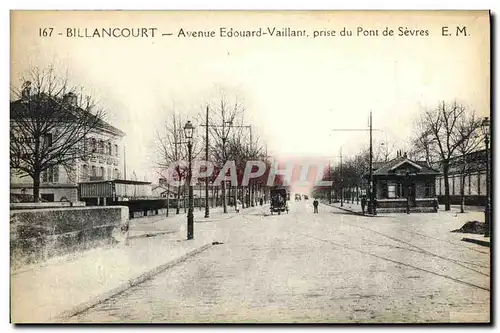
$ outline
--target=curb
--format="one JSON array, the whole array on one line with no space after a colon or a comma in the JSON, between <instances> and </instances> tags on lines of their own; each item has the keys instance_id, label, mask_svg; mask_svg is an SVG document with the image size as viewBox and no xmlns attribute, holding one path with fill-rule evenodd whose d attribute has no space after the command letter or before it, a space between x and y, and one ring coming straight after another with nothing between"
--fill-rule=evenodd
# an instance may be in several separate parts
<instances>
[{"instance_id":1,"label":"curb","mask_svg":"<svg viewBox=\"0 0 500 333\"><path fill-rule=\"evenodd\" d=\"M469 238L462 238L462 241L468 242L487 247L491 247L491 242L485 241Z\"/></svg>"},{"instance_id":2,"label":"curb","mask_svg":"<svg viewBox=\"0 0 500 333\"><path fill-rule=\"evenodd\" d=\"M147 238L152 237L159 236L176 233L176 231L169 231L165 232L159 231L161 232L155 232L147 233L140 235L130 236L126 239L130 240L134 239Z\"/></svg>"},{"instance_id":3,"label":"curb","mask_svg":"<svg viewBox=\"0 0 500 333\"><path fill-rule=\"evenodd\" d=\"M154 276L175 265L213 246L215 243L209 243L187 253L178 258L164 264L158 266L134 278L132 278L116 287L90 300L76 306L69 310L63 312L50 319L50 322L60 322L70 318L87 310L115 296L124 292L129 289L150 279Z\"/></svg>"},{"instance_id":4,"label":"curb","mask_svg":"<svg viewBox=\"0 0 500 333\"><path fill-rule=\"evenodd\" d=\"M374 215L364 214L360 212L358 212L342 207L336 206L326 203L324 203L325 205L342 210L359 216L368 217L382 217L378 215Z\"/></svg>"}]
</instances>

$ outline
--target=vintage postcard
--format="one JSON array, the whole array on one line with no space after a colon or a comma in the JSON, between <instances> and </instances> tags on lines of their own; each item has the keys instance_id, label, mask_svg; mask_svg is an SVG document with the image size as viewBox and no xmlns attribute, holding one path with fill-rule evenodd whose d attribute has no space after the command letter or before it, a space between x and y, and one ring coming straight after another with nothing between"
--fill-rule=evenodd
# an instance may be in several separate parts
<instances>
[{"instance_id":1,"label":"vintage postcard","mask_svg":"<svg viewBox=\"0 0 500 333\"><path fill-rule=\"evenodd\" d=\"M490 69L490 11L58 11L11 11L10 144L10 277L11 323L299 323L366 324L491 323L491 228Z\"/></svg>"}]
</instances>

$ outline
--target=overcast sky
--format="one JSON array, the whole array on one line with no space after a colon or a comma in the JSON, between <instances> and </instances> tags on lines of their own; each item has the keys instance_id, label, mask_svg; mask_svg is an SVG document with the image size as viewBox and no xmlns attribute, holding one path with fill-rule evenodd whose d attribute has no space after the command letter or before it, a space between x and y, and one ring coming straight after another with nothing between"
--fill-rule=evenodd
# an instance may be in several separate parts
<instances>
[{"instance_id":1,"label":"overcast sky","mask_svg":"<svg viewBox=\"0 0 500 333\"><path fill-rule=\"evenodd\" d=\"M89 88L107 109L109 122L127 133L124 143L127 150L128 174L135 170L139 179L155 180L151 167L150 149L156 128L167 118L166 111L174 101L177 107L191 114L199 112L217 84L225 86L230 92L237 91L243 96L247 110L246 121L268 146L269 154L299 157L337 156L341 146L346 157L368 146L368 132L335 132L331 130L345 128L367 128L369 111L373 112L373 127L382 130L374 134L375 139L393 140L401 149L407 149L406 141L411 134L412 121L424 107L433 107L440 101L457 99L484 116L489 115L489 25L487 13L393 13L331 12L247 13L103 12L25 12L12 15L12 50L11 54L12 84L17 85L17 76L31 66L46 66L52 62L64 71L68 67L72 82ZM221 26L250 30L271 27L288 27L298 30L307 29L310 38L176 38L178 30L215 30L217 35ZM156 38L66 38L66 28L130 27L157 27ZM428 30L430 36L384 37L336 37L312 38L313 30L341 30L344 26L356 32L357 26L382 30L387 26L399 33L398 27ZM454 34L456 25L467 27L468 36L441 37L442 26L449 26L450 33ZM64 35L44 39L38 36L38 27L53 27ZM160 37L161 32L172 32L174 36Z\"/></svg>"}]
</instances>

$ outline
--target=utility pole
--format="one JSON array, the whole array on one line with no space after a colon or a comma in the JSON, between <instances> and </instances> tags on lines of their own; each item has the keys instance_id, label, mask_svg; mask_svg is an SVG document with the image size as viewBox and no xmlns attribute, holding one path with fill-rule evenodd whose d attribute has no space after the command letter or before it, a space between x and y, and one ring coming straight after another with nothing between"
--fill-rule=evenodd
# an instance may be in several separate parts
<instances>
[{"instance_id":1,"label":"utility pole","mask_svg":"<svg viewBox=\"0 0 500 333\"><path fill-rule=\"evenodd\" d=\"M374 202L373 189L373 158L372 135L372 131L380 131L380 129L373 129L372 124L372 113L370 110L369 123L369 129L334 129L331 131L364 131L369 130L370 144L369 169L369 175L368 198L368 214L376 214L376 209L374 209L373 200Z\"/></svg>"},{"instance_id":2,"label":"utility pole","mask_svg":"<svg viewBox=\"0 0 500 333\"><path fill-rule=\"evenodd\" d=\"M368 213L370 214L374 214L375 210L373 204L373 155L372 134L372 113L370 110L369 125L369 134L370 142L369 147L370 145L369 158L369 188L368 186L369 192Z\"/></svg>"},{"instance_id":3,"label":"utility pole","mask_svg":"<svg viewBox=\"0 0 500 333\"><path fill-rule=\"evenodd\" d=\"M208 162L209 156L209 129L208 125L209 119L209 107L207 104L206 111L206 126L205 130L206 140L206 145L205 149L206 149L205 155L206 159L206 162ZM209 218L209 190L208 192L209 179L208 174L205 180L205 218Z\"/></svg>"},{"instance_id":4,"label":"utility pole","mask_svg":"<svg viewBox=\"0 0 500 333\"><path fill-rule=\"evenodd\" d=\"M221 193L223 197L223 212L226 213L227 213L227 201L226 184L226 180L224 179L222 183L222 193ZM222 133L223 155L224 164L226 161L226 154L225 147L226 141L225 126L225 122L223 118Z\"/></svg>"}]
</instances>

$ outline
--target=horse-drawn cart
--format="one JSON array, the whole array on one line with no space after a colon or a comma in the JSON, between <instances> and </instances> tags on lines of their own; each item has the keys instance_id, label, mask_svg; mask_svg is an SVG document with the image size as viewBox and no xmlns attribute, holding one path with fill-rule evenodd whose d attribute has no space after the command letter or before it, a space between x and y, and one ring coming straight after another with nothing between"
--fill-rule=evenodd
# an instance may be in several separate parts
<instances>
[{"instance_id":1,"label":"horse-drawn cart","mask_svg":"<svg viewBox=\"0 0 500 333\"><path fill-rule=\"evenodd\" d=\"M270 207L271 215L276 212L279 214L286 211L288 214L288 206L287 202L288 196L287 189L284 187L275 187L270 190Z\"/></svg>"}]
</instances>

